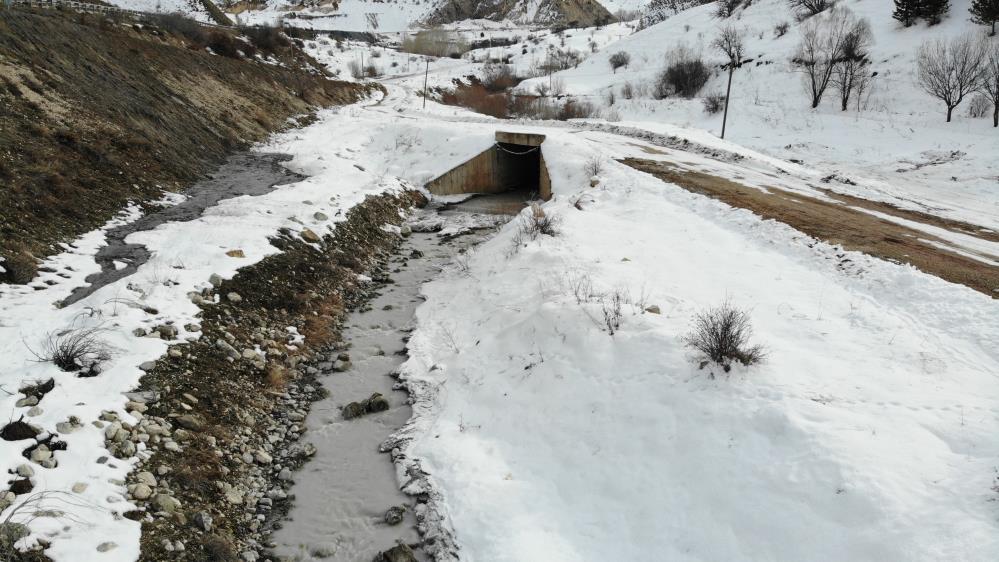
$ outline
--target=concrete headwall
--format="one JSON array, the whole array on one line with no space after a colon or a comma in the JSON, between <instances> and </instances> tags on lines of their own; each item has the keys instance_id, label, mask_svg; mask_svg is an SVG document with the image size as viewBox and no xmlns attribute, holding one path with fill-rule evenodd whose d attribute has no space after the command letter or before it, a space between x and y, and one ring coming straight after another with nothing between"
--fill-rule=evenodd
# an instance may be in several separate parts
<instances>
[{"instance_id":1,"label":"concrete headwall","mask_svg":"<svg viewBox=\"0 0 999 562\"><path fill-rule=\"evenodd\" d=\"M538 177L525 177L523 166L528 165L527 161L494 146L427 183L425 187L433 194L448 195L471 193L500 193L522 186L527 183L536 184L541 197L546 200L551 197L550 179L542 152L543 135L504 132L498 131L496 135L497 141L510 145L516 145L520 151L538 148Z\"/></svg>"}]
</instances>

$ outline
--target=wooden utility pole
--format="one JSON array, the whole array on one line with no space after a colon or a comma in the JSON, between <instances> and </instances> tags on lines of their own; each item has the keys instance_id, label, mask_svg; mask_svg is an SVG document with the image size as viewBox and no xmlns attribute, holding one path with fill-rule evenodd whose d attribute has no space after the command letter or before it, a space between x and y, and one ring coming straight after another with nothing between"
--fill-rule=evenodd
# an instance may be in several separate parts
<instances>
[{"instance_id":1,"label":"wooden utility pole","mask_svg":"<svg viewBox=\"0 0 999 562\"><path fill-rule=\"evenodd\" d=\"M425 80L424 89L424 93L423 108L426 109L426 103L428 95L428 91L427 89L428 85L429 63L431 59L427 58L426 63Z\"/></svg>"},{"instance_id":2,"label":"wooden utility pole","mask_svg":"<svg viewBox=\"0 0 999 562\"><path fill-rule=\"evenodd\" d=\"M726 129L730 95L733 76L735 68L735 64L729 64L729 71L728 82L725 100L725 104L723 118L723 124L721 134L721 138L724 139Z\"/></svg>"}]
</instances>

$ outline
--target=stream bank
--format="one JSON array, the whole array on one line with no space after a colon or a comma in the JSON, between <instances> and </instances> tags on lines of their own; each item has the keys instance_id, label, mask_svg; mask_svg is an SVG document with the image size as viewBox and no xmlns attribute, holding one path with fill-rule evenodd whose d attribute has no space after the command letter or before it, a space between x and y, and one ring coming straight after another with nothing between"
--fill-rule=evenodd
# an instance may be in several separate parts
<instances>
[{"instance_id":1,"label":"stream bank","mask_svg":"<svg viewBox=\"0 0 999 562\"><path fill-rule=\"evenodd\" d=\"M412 414L407 393L398 389L395 372L407 359L406 344L413 329L416 309L422 301L421 286L445 272L460 268L460 256L492 235L497 226L509 220L510 202L497 197L497 205L505 214L474 214L467 212L423 210L412 216L403 231L411 231L389 262L389 278L374 280L382 283L366 304L350 314L342 332L343 340L330 354L338 359L321 371L321 383L327 397L314 404L305 424L306 435L317 451L296 475L289 495L294 502L288 518L274 535L274 552L283 560L352 562L374 560L379 553L401 543L413 548L414 560L430 560L423 552L415 514L418 500L400 491L396 469L391 458L378 447L407 422ZM476 210L490 210L489 202L480 198ZM357 406L366 404L374 411L358 415Z\"/></svg>"}]
</instances>

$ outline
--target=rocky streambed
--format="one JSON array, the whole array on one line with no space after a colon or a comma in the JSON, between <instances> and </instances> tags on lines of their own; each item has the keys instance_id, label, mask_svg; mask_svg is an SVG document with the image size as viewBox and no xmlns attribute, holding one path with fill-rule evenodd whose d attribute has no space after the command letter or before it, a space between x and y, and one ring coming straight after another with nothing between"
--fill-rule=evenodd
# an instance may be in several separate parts
<instances>
[{"instance_id":1,"label":"rocky streambed","mask_svg":"<svg viewBox=\"0 0 999 562\"><path fill-rule=\"evenodd\" d=\"M414 514L417 500L401 492L392 460L378 446L404 425L411 415L408 393L396 388L395 370L406 360L406 342L414 326L414 314L421 301L421 286L450 268L456 268L456 258L491 235L496 226L510 217L446 211L425 210L417 212L403 228L406 237L388 264L386 278L373 280L380 284L368 302L350 314L342 332L343 339L331 353L338 360L323 366L320 383L327 397L314 404L305 425L308 441L317 451L297 474L290 492L294 502L288 518L274 535L275 553L283 559L309 561L425 560Z\"/></svg>"}]
</instances>

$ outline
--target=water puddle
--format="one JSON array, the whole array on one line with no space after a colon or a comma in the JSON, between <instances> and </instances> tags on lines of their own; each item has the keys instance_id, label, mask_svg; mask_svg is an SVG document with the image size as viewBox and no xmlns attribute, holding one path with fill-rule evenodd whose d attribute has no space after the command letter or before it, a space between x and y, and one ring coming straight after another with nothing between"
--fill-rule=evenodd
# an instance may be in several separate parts
<instances>
[{"instance_id":1,"label":"water puddle","mask_svg":"<svg viewBox=\"0 0 999 562\"><path fill-rule=\"evenodd\" d=\"M187 199L176 205L149 212L137 220L108 231L106 245L96 254L95 259L102 269L99 273L87 277L87 285L78 287L62 302L62 306L70 305L88 296L103 287L131 275L151 257L144 245L126 243L125 239L132 233L151 230L166 222L185 222L199 218L205 210L222 200L244 195L263 195L280 185L300 181L303 177L289 171L281 163L291 159L290 155L249 152L244 152L232 156L205 180L200 181L184 192ZM124 264L120 269L115 263Z\"/></svg>"}]
</instances>

